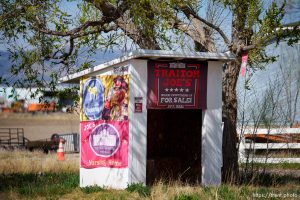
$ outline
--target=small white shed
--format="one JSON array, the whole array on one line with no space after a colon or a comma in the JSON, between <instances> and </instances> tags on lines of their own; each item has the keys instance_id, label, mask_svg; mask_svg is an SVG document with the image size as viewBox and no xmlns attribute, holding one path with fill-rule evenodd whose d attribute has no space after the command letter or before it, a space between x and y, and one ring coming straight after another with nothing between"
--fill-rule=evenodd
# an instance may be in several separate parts
<instances>
[{"instance_id":1,"label":"small white shed","mask_svg":"<svg viewBox=\"0 0 300 200\"><path fill-rule=\"evenodd\" d=\"M235 59L232 55L225 53L198 53L150 50L137 50L115 60L60 78L61 83L80 83L81 106L80 139L80 187L95 185L111 188L122 189L133 183L151 183L158 179L164 178L202 183L204 185L219 185L221 181L222 153L222 69L223 63Z\"/></svg>"}]
</instances>

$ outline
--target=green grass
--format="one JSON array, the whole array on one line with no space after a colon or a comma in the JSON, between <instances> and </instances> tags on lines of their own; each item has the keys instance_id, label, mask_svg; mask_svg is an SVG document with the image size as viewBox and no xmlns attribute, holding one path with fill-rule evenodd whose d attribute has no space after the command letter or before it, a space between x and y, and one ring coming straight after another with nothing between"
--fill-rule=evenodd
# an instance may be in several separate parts
<instances>
[{"instance_id":1,"label":"green grass","mask_svg":"<svg viewBox=\"0 0 300 200\"><path fill-rule=\"evenodd\" d=\"M284 175L265 173L266 174L260 173L257 174L248 174L243 176L241 182L241 184L245 184L257 186L261 186L272 187L288 185L299 185L300 187L300 181L299 177L295 177L290 175Z\"/></svg>"},{"instance_id":2,"label":"green grass","mask_svg":"<svg viewBox=\"0 0 300 200\"><path fill-rule=\"evenodd\" d=\"M181 194L177 196L173 199L176 200L200 200L200 197L196 195L185 194Z\"/></svg>"},{"instance_id":3,"label":"green grass","mask_svg":"<svg viewBox=\"0 0 300 200\"><path fill-rule=\"evenodd\" d=\"M101 187L97 186L89 186L81 188L81 191L87 194L95 193L96 192L101 192L105 190Z\"/></svg>"},{"instance_id":4,"label":"green grass","mask_svg":"<svg viewBox=\"0 0 300 200\"><path fill-rule=\"evenodd\" d=\"M145 186L141 183L134 183L136 184L127 185L129 186L125 189L129 192L137 192L141 197L145 197L150 196L151 192L150 187L146 186Z\"/></svg>"},{"instance_id":5,"label":"green grass","mask_svg":"<svg viewBox=\"0 0 300 200\"><path fill-rule=\"evenodd\" d=\"M26 198L31 198L40 196L41 197L51 197L55 198L61 195L66 194L78 187L79 181L79 175L74 173L46 173L41 175L37 174L0 174L0 192L10 192L12 191Z\"/></svg>"},{"instance_id":6,"label":"green grass","mask_svg":"<svg viewBox=\"0 0 300 200\"><path fill-rule=\"evenodd\" d=\"M128 185L127 190L118 190L106 189L96 186L92 186L79 188L79 177L78 173L53 173L37 174L31 173L23 174L19 173L11 174L0 174L0 199L86 199L154 199L187 200L210 199L230 200L239 199L253 199L253 194L263 195L278 194L282 195L291 194L296 195L300 198L300 180L298 179L284 176L264 174L258 175L254 177L246 177L250 179L245 181L240 185L236 186L224 184L218 187L202 187L198 185L189 185L177 183L172 184L168 183L158 183L152 186L145 186L141 183ZM281 199L273 197L269 199Z\"/></svg>"}]
</instances>

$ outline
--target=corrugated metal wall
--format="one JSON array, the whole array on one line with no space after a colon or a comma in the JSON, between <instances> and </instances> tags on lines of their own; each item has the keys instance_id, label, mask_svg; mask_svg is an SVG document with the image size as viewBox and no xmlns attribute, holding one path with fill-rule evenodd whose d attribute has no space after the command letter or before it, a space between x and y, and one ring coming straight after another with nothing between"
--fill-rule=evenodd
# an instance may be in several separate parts
<instances>
[{"instance_id":1,"label":"corrugated metal wall","mask_svg":"<svg viewBox=\"0 0 300 200\"><path fill-rule=\"evenodd\" d=\"M70 153L79 152L79 134L77 133L71 133L67 134L59 134L59 136L63 138L66 141L64 145L64 150L66 153Z\"/></svg>"}]
</instances>

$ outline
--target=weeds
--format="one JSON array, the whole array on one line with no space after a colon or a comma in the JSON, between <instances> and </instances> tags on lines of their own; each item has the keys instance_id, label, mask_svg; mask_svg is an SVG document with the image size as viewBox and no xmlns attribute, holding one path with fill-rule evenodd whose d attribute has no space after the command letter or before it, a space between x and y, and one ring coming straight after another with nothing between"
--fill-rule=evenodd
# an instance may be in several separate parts
<instances>
[{"instance_id":1,"label":"weeds","mask_svg":"<svg viewBox=\"0 0 300 200\"><path fill-rule=\"evenodd\" d=\"M264 186L269 187L274 186L272 187L278 186L289 185L293 184L294 185L300 185L300 181L299 177L295 177L290 175L284 175L265 173L259 173L255 174L247 174L243 176L244 178L245 179L241 180L241 184L245 184L259 186Z\"/></svg>"},{"instance_id":2,"label":"weeds","mask_svg":"<svg viewBox=\"0 0 300 200\"><path fill-rule=\"evenodd\" d=\"M126 189L128 192L137 192L141 197L145 197L150 196L151 192L150 188L147 186L145 186L141 183L137 183L129 185Z\"/></svg>"},{"instance_id":3,"label":"weeds","mask_svg":"<svg viewBox=\"0 0 300 200\"><path fill-rule=\"evenodd\" d=\"M198 196L185 194L181 194L181 195L175 197L174 200L199 200L200 198Z\"/></svg>"},{"instance_id":4,"label":"weeds","mask_svg":"<svg viewBox=\"0 0 300 200\"><path fill-rule=\"evenodd\" d=\"M91 186L83 188L79 188L79 175L74 173L56 173L34 174L4 174L0 175L0 197L5 197L1 199L153 199L158 200L162 199L185 200L212 199L232 200L237 199L252 199L254 193L263 196L270 194L278 194L282 195L291 194L295 196L300 196L300 183L292 185L287 184L283 186L276 185L275 182L279 179L271 180L275 177L257 177L266 181L268 180L273 183L270 187L257 185L242 185L238 186L224 185L217 187L212 187L190 186L190 185L177 182L165 184L167 183L158 182L151 186L145 186L142 184L132 184L128 186L126 190L118 190L106 189L96 186Z\"/></svg>"},{"instance_id":5,"label":"weeds","mask_svg":"<svg viewBox=\"0 0 300 200\"><path fill-rule=\"evenodd\" d=\"M65 155L66 160L62 162L56 161L56 156L50 154L46 155L40 152L36 152L30 153L21 151L9 152L0 152L0 199L81 199L153 199L158 200L162 199L181 200L216 199L253 199L254 195L263 197L270 194L279 195L292 195L300 197L300 181L299 177L276 174L259 173L253 174L245 174L243 179L239 186L227 185L222 185L218 187L203 187L200 185L190 185L179 181L169 182L158 181L150 186L145 186L141 183L131 184L124 190L116 190L106 189L96 186L91 186L83 188L79 188L78 157L70 157L74 155ZM281 167L292 167L297 169L297 165L289 164L282 164Z\"/></svg>"},{"instance_id":6,"label":"weeds","mask_svg":"<svg viewBox=\"0 0 300 200\"><path fill-rule=\"evenodd\" d=\"M65 194L73 190L78 187L79 179L79 174L69 173L58 173L60 174L52 173L47 173L43 174L8 174L10 175L4 174L0 174L0 192L15 192L25 197L35 197L39 196L44 197L56 197L60 195Z\"/></svg>"},{"instance_id":7,"label":"weeds","mask_svg":"<svg viewBox=\"0 0 300 200\"><path fill-rule=\"evenodd\" d=\"M87 194L99 192L103 191L105 190L101 187L97 186L89 186L81 188L81 191Z\"/></svg>"},{"instance_id":8,"label":"weeds","mask_svg":"<svg viewBox=\"0 0 300 200\"><path fill-rule=\"evenodd\" d=\"M31 173L36 174L49 172L50 173L70 172L79 173L79 154L65 154L65 161L56 161L56 154L45 154L41 151L29 152L25 150L20 150L10 151L0 150L0 174L25 173L29 174Z\"/></svg>"}]
</instances>

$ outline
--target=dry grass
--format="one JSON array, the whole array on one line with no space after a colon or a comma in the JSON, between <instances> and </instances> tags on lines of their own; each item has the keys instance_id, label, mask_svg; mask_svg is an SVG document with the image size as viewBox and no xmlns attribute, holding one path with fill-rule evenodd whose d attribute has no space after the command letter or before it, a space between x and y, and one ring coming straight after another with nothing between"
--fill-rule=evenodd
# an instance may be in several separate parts
<instances>
[{"instance_id":1,"label":"dry grass","mask_svg":"<svg viewBox=\"0 0 300 200\"><path fill-rule=\"evenodd\" d=\"M0 199L15 200L33 199L38 200L56 199L65 200L92 200L96 199L103 200L137 200L144 199L139 196L139 194L135 193L131 193L124 191L115 191L109 190L101 192L94 193L88 194L83 192L78 188L67 194L61 195L59 195L53 198L48 196L46 198L45 196L27 197L27 198L15 192L11 192L7 194L1 198L1 193L0 195Z\"/></svg>"},{"instance_id":2,"label":"dry grass","mask_svg":"<svg viewBox=\"0 0 300 200\"><path fill-rule=\"evenodd\" d=\"M264 187L249 185L242 185L238 186L230 185L222 185L218 187L210 187L194 186L184 185L181 183L174 183L167 185L160 182L154 185L151 189L151 195L146 199L156 200L175 199L173 200L188 199L192 200L197 199L212 199L221 200L226 199L230 200L237 199L237 200L242 199L255 199L254 196L256 194L265 195L269 195L282 194L280 195L289 194L295 194L299 198L300 192L299 194L300 189L299 185L292 185L269 187Z\"/></svg>"},{"instance_id":3,"label":"dry grass","mask_svg":"<svg viewBox=\"0 0 300 200\"><path fill-rule=\"evenodd\" d=\"M147 198L152 200L175 199L247 199L248 194L243 193L243 187L228 186L224 185L217 187L203 187L199 185L197 186L192 186L188 184L184 184L180 182L173 182L167 185L161 182L157 182L151 189L151 195Z\"/></svg>"},{"instance_id":4,"label":"dry grass","mask_svg":"<svg viewBox=\"0 0 300 200\"><path fill-rule=\"evenodd\" d=\"M203 199L203 191L201 187L186 185L188 184L184 185L183 183L178 182L174 182L167 184L166 184L161 181L159 181L152 186L151 190L151 194L149 198L150 199L154 200L159 199L172 199L183 194L188 195L196 196L200 198L201 199Z\"/></svg>"},{"instance_id":5,"label":"dry grass","mask_svg":"<svg viewBox=\"0 0 300 200\"><path fill-rule=\"evenodd\" d=\"M254 199L253 194L265 195L274 194L294 194L300 196L300 180L283 182L271 176L263 177L262 182L272 182L272 178L279 182L269 185L249 184L236 186L230 185L222 185L218 187L203 187L199 185L189 185L178 181L167 183L159 181L150 187L146 187L141 185L137 185L135 190L110 190L101 188L89 190L79 188L79 154L65 154L65 161L56 161L56 153L48 154L44 154L41 152L32 152L16 150L17 151L8 151L0 150L0 170L2 189L0 183L0 199L131 199L164 200L173 199L178 200L215 199Z\"/></svg>"},{"instance_id":6,"label":"dry grass","mask_svg":"<svg viewBox=\"0 0 300 200\"><path fill-rule=\"evenodd\" d=\"M16 150L12 151L0 150L0 174L24 173L45 173L50 172L54 173L59 172L79 172L79 154L65 154L65 161L57 161L56 157L56 153L45 154L39 151L29 152L30 151Z\"/></svg>"},{"instance_id":7,"label":"dry grass","mask_svg":"<svg viewBox=\"0 0 300 200\"><path fill-rule=\"evenodd\" d=\"M76 189L70 193L63 195L58 199L65 200L71 200L69 199L76 200L82 200L86 199L89 200L93 199L106 200L112 200L112 199L116 200L120 199L125 200L138 200L143 199L145 198L141 198L138 193L130 193L126 191L120 190L106 190L101 192L86 194L88 193L85 193L79 189Z\"/></svg>"}]
</instances>

